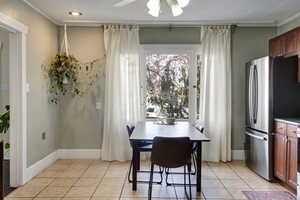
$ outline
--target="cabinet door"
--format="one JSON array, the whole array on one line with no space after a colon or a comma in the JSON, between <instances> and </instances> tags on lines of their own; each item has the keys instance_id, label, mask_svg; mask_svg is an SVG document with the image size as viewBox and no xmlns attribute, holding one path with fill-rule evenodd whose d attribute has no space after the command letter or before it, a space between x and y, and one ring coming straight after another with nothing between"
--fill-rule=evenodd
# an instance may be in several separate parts
<instances>
[{"instance_id":1,"label":"cabinet door","mask_svg":"<svg viewBox=\"0 0 300 200\"><path fill-rule=\"evenodd\" d=\"M287 55L295 54L297 51L297 35L298 37L296 30L292 30L294 31L291 31L287 33L283 36L284 40L284 53L282 54Z\"/></svg>"},{"instance_id":2,"label":"cabinet door","mask_svg":"<svg viewBox=\"0 0 300 200\"><path fill-rule=\"evenodd\" d=\"M277 37L272 39L269 41L269 52L270 56L281 56L282 54L282 46L281 37Z\"/></svg>"},{"instance_id":3,"label":"cabinet door","mask_svg":"<svg viewBox=\"0 0 300 200\"><path fill-rule=\"evenodd\" d=\"M297 187L297 138L295 137L288 137L287 142L287 184L293 188L296 189Z\"/></svg>"},{"instance_id":4,"label":"cabinet door","mask_svg":"<svg viewBox=\"0 0 300 200\"><path fill-rule=\"evenodd\" d=\"M296 38L297 48L297 52L300 53L300 27L296 29Z\"/></svg>"},{"instance_id":5,"label":"cabinet door","mask_svg":"<svg viewBox=\"0 0 300 200\"><path fill-rule=\"evenodd\" d=\"M287 156L286 147L287 146L286 143L287 143L286 136L282 134L276 133L274 139L274 173L277 178L285 182L286 180L286 154Z\"/></svg>"}]
</instances>

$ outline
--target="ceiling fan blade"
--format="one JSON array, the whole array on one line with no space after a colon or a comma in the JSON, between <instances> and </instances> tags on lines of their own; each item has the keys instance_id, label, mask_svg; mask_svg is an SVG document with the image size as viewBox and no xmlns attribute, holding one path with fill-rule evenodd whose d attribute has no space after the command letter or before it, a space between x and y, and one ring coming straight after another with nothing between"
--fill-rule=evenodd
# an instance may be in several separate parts
<instances>
[{"instance_id":1,"label":"ceiling fan blade","mask_svg":"<svg viewBox=\"0 0 300 200\"><path fill-rule=\"evenodd\" d=\"M123 0L119 2L115 4L114 3L114 7L123 7L132 3L136 1L137 0Z\"/></svg>"}]
</instances>

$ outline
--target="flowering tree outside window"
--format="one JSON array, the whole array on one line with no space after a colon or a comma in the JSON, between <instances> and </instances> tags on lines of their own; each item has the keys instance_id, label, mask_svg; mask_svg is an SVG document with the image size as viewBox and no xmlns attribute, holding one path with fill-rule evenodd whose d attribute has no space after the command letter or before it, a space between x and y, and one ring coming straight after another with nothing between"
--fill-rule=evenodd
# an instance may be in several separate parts
<instances>
[{"instance_id":1,"label":"flowering tree outside window","mask_svg":"<svg viewBox=\"0 0 300 200\"><path fill-rule=\"evenodd\" d=\"M146 57L146 67L147 71L146 78L147 83L146 86L146 102L147 118L166 117L178 119L188 119L189 115L188 103L189 91L188 64L188 55L157 54L151 54Z\"/></svg>"}]
</instances>

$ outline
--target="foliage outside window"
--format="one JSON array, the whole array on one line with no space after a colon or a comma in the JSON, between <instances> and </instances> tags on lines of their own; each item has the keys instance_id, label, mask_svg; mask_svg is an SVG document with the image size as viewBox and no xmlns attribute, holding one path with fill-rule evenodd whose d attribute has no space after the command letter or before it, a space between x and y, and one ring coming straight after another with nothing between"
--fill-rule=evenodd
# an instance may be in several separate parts
<instances>
[{"instance_id":1,"label":"foliage outside window","mask_svg":"<svg viewBox=\"0 0 300 200\"><path fill-rule=\"evenodd\" d=\"M189 93L188 62L188 56L184 55L156 54L151 54L146 57L146 67L147 71L146 78L146 101L147 117L149 118L166 117L178 119L188 119L189 115L188 102Z\"/></svg>"}]
</instances>

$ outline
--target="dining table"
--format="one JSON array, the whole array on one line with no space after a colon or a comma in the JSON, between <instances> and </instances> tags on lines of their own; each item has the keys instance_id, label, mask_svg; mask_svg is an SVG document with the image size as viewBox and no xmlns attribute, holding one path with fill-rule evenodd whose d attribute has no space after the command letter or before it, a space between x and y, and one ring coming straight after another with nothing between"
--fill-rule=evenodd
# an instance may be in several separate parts
<instances>
[{"instance_id":1,"label":"dining table","mask_svg":"<svg viewBox=\"0 0 300 200\"><path fill-rule=\"evenodd\" d=\"M133 146L133 161L132 184L132 190L137 191L137 174L139 166L140 160L140 153L137 149L137 144L141 142L151 142L156 137L189 137L191 141L196 144L196 175L196 184L197 192L201 192L201 179L202 173L201 175L202 163L202 142L209 142L211 139L204 134L200 132L198 128L192 123L188 121L177 121L172 125L167 125L163 124L158 121L144 121L142 122L138 122L135 127L134 131L130 137L130 141L132 142Z\"/></svg>"}]
</instances>

